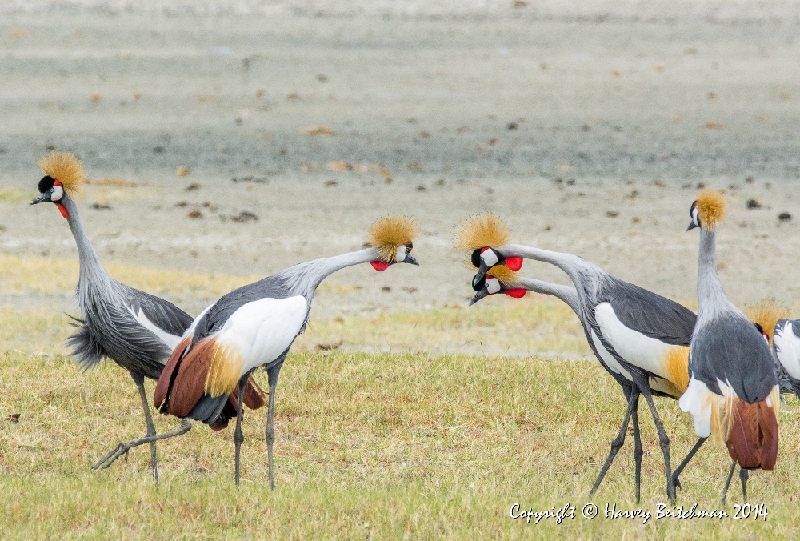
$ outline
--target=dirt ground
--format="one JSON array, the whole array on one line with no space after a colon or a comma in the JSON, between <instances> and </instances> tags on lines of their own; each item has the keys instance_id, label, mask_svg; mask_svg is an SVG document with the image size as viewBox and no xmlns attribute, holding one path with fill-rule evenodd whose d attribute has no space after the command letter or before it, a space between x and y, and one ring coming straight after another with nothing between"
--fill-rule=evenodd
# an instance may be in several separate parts
<instances>
[{"instance_id":1,"label":"dirt ground","mask_svg":"<svg viewBox=\"0 0 800 541\"><path fill-rule=\"evenodd\" d=\"M378 276L366 265L337 273L330 282L362 288L318 297L317 317L401 309L412 310L467 303L471 274L451 248L452 228L471 213L491 210L509 220L514 241L582 255L624 279L690 304L695 303L697 233L686 233L689 207L701 185L724 189L729 196L730 216L719 231L718 260L728 295L738 304L771 297L798 309L799 200L793 194L800 172L800 39L800 11L796 2L586 2L576 11L561 2L400 2L203 2L107 2L87 1L4 2L0 20L0 254L77 258L70 231L54 207L26 205L41 174L35 163L50 148L75 152L84 160L91 182L81 200L81 218L103 261L237 275L265 275L300 261L361 248L371 222L389 211L416 215L422 232L413 249L422 266L392 269ZM69 300L35 299L0 290L0 304L64 303ZM531 261L524 274L565 282L558 272ZM188 300L186 310L199 313L207 299Z\"/></svg>"}]
</instances>

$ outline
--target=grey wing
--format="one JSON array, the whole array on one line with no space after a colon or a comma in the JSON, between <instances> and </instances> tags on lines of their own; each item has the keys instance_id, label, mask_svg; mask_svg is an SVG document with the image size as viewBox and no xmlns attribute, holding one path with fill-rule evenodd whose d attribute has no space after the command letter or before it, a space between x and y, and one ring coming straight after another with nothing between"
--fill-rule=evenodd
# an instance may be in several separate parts
<instances>
[{"instance_id":1,"label":"grey wing","mask_svg":"<svg viewBox=\"0 0 800 541\"><path fill-rule=\"evenodd\" d=\"M127 304L134 313L141 312L150 322L164 332L180 338L193 322L193 318L170 302L159 297L125 286Z\"/></svg>"},{"instance_id":2,"label":"grey wing","mask_svg":"<svg viewBox=\"0 0 800 541\"><path fill-rule=\"evenodd\" d=\"M610 303L618 319L627 327L647 336L671 345L689 346L696 321L696 315L690 310L671 300L632 284L618 280L605 283L598 296L598 301Z\"/></svg>"},{"instance_id":3,"label":"grey wing","mask_svg":"<svg viewBox=\"0 0 800 541\"><path fill-rule=\"evenodd\" d=\"M253 283L243 286L224 295L200 317L194 330L193 344L196 344L204 338L212 334L221 328L234 312L246 304L262 299L270 298L277 299L287 298L290 294L290 290L279 277L274 275Z\"/></svg>"},{"instance_id":4,"label":"grey wing","mask_svg":"<svg viewBox=\"0 0 800 541\"><path fill-rule=\"evenodd\" d=\"M692 344L692 376L701 380L715 393L721 394L717 381L727 382L739 397L750 403L764 399L777 383L774 361L768 345L756 328L742 316L728 315L721 316L704 326Z\"/></svg>"}]
</instances>

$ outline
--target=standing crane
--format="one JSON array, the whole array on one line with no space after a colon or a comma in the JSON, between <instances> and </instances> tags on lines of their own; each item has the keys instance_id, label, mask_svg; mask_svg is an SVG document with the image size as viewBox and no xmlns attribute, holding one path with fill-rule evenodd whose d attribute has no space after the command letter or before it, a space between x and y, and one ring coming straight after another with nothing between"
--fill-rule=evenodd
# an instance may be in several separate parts
<instances>
[{"instance_id":1,"label":"standing crane","mask_svg":"<svg viewBox=\"0 0 800 541\"><path fill-rule=\"evenodd\" d=\"M695 331L691 341L689 369L690 378L687 390L679 401L681 409L692 414L696 433L702 442L713 434L716 441L725 444L733 462L722 495L723 503L736 466L740 466L742 492L745 499L748 471L752 469L773 470L777 459L778 447L778 429L777 414L780 403L778 381L768 343L750 320L727 299L717 272L715 238L715 228L723 221L726 208L724 198L720 192L703 191L690 208L691 221L688 229L700 228L698 263L698 315Z\"/></svg>"},{"instance_id":2,"label":"standing crane","mask_svg":"<svg viewBox=\"0 0 800 541\"><path fill-rule=\"evenodd\" d=\"M471 252L471 263L479 269L473 280L473 287L479 286L492 266L505 264L510 258L514 267L519 267L519 258L529 258L556 265L571 278L578 297L579 316L590 344L603 365L623 386L630 409L638 407L638 395L643 394L653 417L665 463L668 498L675 499L675 482L670 465L669 442L651 395L679 398L688 384L687 355L696 317L694 313L673 301L612 276L596 265L576 255L556 252L529 246L507 244L509 233L495 216L475 216L462 225L456 242L459 247ZM606 465L613 461L618 449L613 443ZM607 470L604 466L592 491L596 490Z\"/></svg>"},{"instance_id":3,"label":"standing crane","mask_svg":"<svg viewBox=\"0 0 800 541\"><path fill-rule=\"evenodd\" d=\"M764 325L763 332L766 338L771 340L776 361L775 366L781 392L794 394L800 398L800 319L790 319L780 318L773 327L774 331L772 335L769 334L769 324Z\"/></svg>"},{"instance_id":4,"label":"standing crane","mask_svg":"<svg viewBox=\"0 0 800 541\"><path fill-rule=\"evenodd\" d=\"M68 223L77 245L80 266L76 300L83 316L75 321L78 331L67 339L67 345L72 348L70 353L81 367L88 369L97 365L103 357L107 357L129 372L138 389L145 417L150 446L152 473L157 482L158 474L155 441L183 434L190 430L192 424L187 421L174 431L156 435L144 387L144 378L157 379L161 374L167 359L192 321L192 317L168 301L125 285L112 278L104 269L83 228L73 196L80 191L87 177L82 164L73 154L53 152L40 160L38 164L46 175L37 183L40 195L31 201L31 205L46 202L54 203ZM114 459L130 449L130 444L121 443L94 465L93 469L110 466ZM253 382L246 396L249 407L256 408L263 405L263 392ZM231 397L228 409L234 409L235 397Z\"/></svg>"},{"instance_id":5,"label":"standing crane","mask_svg":"<svg viewBox=\"0 0 800 541\"><path fill-rule=\"evenodd\" d=\"M411 254L416 226L412 219L402 215L390 215L372 224L370 247L354 252L300 263L259 281L239 288L225 295L208 308L195 320L173 352L156 386L153 404L163 413L208 423L227 422L224 408L227 396L238 388L240 396L248 376L262 365L268 373L269 401L266 429L270 488L274 490L274 405L279 373L294 340L305 328L316 288L330 274L346 267L368 262L379 272L396 263L419 264ZM234 436L235 452L235 483L240 484L240 448L244 439L241 428L242 410L239 406Z\"/></svg>"}]
</instances>

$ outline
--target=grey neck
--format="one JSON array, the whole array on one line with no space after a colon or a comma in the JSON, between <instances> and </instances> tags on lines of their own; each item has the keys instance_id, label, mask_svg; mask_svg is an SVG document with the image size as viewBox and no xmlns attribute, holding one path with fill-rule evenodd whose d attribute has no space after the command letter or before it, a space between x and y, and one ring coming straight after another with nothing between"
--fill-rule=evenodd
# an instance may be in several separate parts
<instances>
[{"instance_id":1,"label":"grey neck","mask_svg":"<svg viewBox=\"0 0 800 541\"><path fill-rule=\"evenodd\" d=\"M542 294L554 296L565 303L578 315L580 308L577 290L573 287L542 281L537 279L522 278L518 280L518 285L527 290Z\"/></svg>"},{"instance_id":2,"label":"grey neck","mask_svg":"<svg viewBox=\"0 0 800 541\"><path fill-rule=\"evenodd\" d=\"M303 295L310 301L313 297L315 290L323 280L331 274L346 267L377 260L379 255L374 248L368 248L363 250L326 258L317 259L292 266L276 275L289 284L294 294Z\"/></svg>"},{"instance_id":3,"label":"grey neck","mask_svg":"<svg viewBox=\"0 0 800 541\"><path fill-rule=\"evenodd\" d=\"M718 313L732 308L724 292L717 270L715 251L715 232L701 228L698 258L698 318L697 323L698 327L711 319L715 318Z\"/></svg>"},{"instance_id":4,"label":"grey neck","mask_svg":"<svg viewBox=\"0 0 800 541\"><path fill-rule=\"evenodd\" d=\"M515 244L509 244L496 249L503 257L516 256L531 259L552 264L558 267L574 279L575 275L579 273L585 273L588 271L600 270L596 266L573 254L569 254L546 250L535 247Z\"/></svg>"},{"instance_id":5,"label":"grey neck","mask_svg":"<svg viewBox=\"0 0 800 541\"><path fill-rule=\"evenodd\" d=\"M61 201L68 213L67 219L78 249L80 268L79 280L77 292L78 303L82 308L87 301L89 284L99 284L110 280L84 230L80 220L77 205L65 192Z\"/></svg>"}]
</instances>

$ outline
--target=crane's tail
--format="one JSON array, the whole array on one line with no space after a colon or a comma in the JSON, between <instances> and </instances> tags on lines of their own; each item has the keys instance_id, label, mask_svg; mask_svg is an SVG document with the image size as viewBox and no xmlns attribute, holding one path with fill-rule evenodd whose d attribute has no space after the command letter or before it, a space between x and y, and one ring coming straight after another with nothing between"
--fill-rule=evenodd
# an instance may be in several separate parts
<instances>
[{"instance_id":1,"label":"crane's tail","mask_svg":"<svg viewBox=\"0 0 800 541\"><path fill-rule=\"evenodd\" d=\"M191 337L186 337L175 349L169 359L158 381L154 395L154 404L159 411L180 417L189 417L210 424L212 428L219 430L226 427L230 418L236 415L238 404L238 367L224 362L231 359L225 350L213 338L202 341L192 348ZM247 382L244 393L244 404L251 409L260 409L265 403L265 393L250 376Z\"/></svg>"},{"instance_id":2,"label":"crane's tail","mask_svg":"<svg viewBox=\"0 0 800 541\"><path fill-rule=\"evenodd\" d=\"M763 400L753 403L749 403L737 397L733 401L729 420L730 426L726 444L731 458L743 468L748 469L760 468L766 470L773 470L777 459L778 447L778 433L777 410L779 402L778 390L777 385L770 394Z\"/></svg>"}]
</instances>

